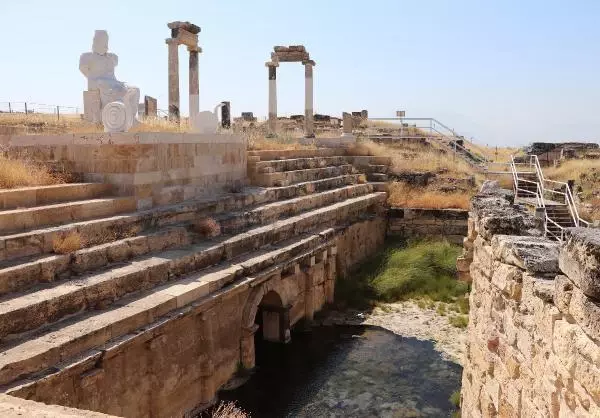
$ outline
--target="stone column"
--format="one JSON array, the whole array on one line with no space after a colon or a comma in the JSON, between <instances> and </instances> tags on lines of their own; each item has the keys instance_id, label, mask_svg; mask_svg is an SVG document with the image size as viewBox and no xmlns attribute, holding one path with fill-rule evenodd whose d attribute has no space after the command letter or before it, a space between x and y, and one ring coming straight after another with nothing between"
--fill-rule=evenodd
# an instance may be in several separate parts
<instances>
[{"instance_id":1,"label":"stone column","mask_svg":"<svg viewBox=\"0 0 600 418\"><path fill-rule=\"evenodd\" d=\"M272 63L267 63L268 70L269 84L269 110L268 114L269 126L269 132L272 136L276 134L277 126L277 98L276 75L276 69L279 64L271 62Z\"/></svg>"},{"instance_id":2,"label":"stone column","mask_svg":"<svg viewBox=\"0 0 600 418\"><path fill-rule=\"evenodd\" d=\"M189 107L190 121L193 115L197 115L200 109L199 106L199 69L198 60L199 48L192 48L188 47L189 55Z\"/></svg>"},{"instance_id":3,"label":"stone column","mask_svg":"<svg viewBox=\"0 0 600 418\"><path fill-rule=\"evenodd\" d=\"M166 42L168 45L168 66L169 82L168 80L169 88L168 94L169 104L169 116L170 118L178 121L180 117L180 106L179 83L179 65L178 48L179 44L176 39L167 39Z\"/></svg>"},{"instance_id":4,"label":"stone column","mask_svg":"<svg viewBox=\"0 0 600 418\"><path fill-rule=\"evenodd\" d=\"M313 107L313 68L314 62L308 61L303 62L305 69L305 133L305 137L311 138L315 136L314 132Z\"/></svg>"}]
</instances>

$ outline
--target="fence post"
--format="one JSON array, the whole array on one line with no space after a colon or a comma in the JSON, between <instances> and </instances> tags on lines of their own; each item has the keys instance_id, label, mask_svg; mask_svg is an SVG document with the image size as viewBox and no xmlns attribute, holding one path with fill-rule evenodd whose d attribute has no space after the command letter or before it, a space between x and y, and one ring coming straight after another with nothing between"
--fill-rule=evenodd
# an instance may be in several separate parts
<instances>
[{"instance_id":1,"label":"fence post","mask_svg":"<svg viewBox=\"0 0 600 418\"><path fill-rule=\"evenodd\" d=\"M57 113L57 120L60 120L60 106L58 106L56 107Z\"/></svg>"},{"instance_id":2,"label":"fence post","mask_svg":"<svg viewBox=\"0 0 600 418\"><path fill-rule=\"evenodd\" d=\"M24 103L25 109L25 114L27 117L28 111L27 104L26 102Z\"/></svg>"},{"instance_id":3,"label":"fence post","mask_svg":"<svg viewBox=\"0 0 600 418\"><path fill-rule=\"evenodd\" d=\"M12 113L11 103L9 101L8 103L9 113Z\"/></svg>"}]
</instances>

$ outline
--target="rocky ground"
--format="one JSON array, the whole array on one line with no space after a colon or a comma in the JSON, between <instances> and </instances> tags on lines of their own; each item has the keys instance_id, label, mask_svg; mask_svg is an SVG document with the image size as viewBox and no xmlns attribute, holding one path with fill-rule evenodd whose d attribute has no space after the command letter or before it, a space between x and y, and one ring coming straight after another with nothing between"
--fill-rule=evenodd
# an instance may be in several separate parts
<instances>
[{"instance_id":1,"label":"rocky ground","mask_svg":"<svg viewBox=\"0 0 600 418\"><path fill-rule=\"evenodd\" d=\"M466 328L459 328L449 324L449 319L452 314L441 315L434 309L422 308L412 301L381 304L370 312L363 312L354 310L338 311L329 311L320 322L324 325L372 325L381 327L401 336L433 341L435 348L444 359L463 365L467 337Z\"/></svg>"}]
</instances>

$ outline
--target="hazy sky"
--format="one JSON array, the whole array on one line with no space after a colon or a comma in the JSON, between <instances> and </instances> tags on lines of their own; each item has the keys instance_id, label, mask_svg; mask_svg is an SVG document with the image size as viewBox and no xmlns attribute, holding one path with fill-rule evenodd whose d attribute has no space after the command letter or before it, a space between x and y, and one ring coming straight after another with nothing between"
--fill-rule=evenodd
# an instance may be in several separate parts
<instances>
[{"instance_id":1,"label":"hazy sky","mask_svg":"<svg viewBox=\"0 0 600 418\"><path fill-rule=\"evenodd\" d=\"M315 68L315 112L338 115L343 111L368 109L371 117L391 117L398 110L406 110L409 117L436 117L462 134L489 145L525 144L534 140L600 140L600 1L511 0L507 1L455 0L288 1L248 0L104 0L100 1L70 0L0 0L0 101L30 101L80 107L86 79L78 71L79 54L90 50L94 29L108 29L111 51L119 55L117 78L140 87L142 93L159 98L159 108L167 109L167 21L188 20L202 27L200 43L204 51L200 57L200 92L201 110L211 109L218 101L231 100L234 116L249 110L262 117L267 114L267 70L264 65L274 45L304 44L317 64ZM303 114L304 101L304 75L301 63L283 63L278 70L279 114ZM180 48L182 108L187 110L187 50Z\"/></svg>"}]
</instances>

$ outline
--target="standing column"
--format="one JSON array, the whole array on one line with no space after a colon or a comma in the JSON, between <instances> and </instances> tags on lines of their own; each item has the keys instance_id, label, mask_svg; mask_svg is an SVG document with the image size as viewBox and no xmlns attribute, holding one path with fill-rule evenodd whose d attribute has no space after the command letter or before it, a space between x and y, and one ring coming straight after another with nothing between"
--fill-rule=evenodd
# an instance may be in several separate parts
<instances>
[{"instance_id":1,"label":"standing column","mask_svg":"<svg viewBox=\"0 0 600 418\"><path fill-rule=\"evenodd\" d=\"M277 126L277 98L276 75L276 69L279 64L271 62L267 63L269 80L269 111L268 115L269 121L269 132L272 136L276 134Z\"/></svg>"},{"instance_id":2,"label":"standing column","mask_svg":"<svg viewBox=\"0 0 600 418\"><path fill-rule=\"evenodd\" d=\"M199 112L199 69L198 60L199 48L194 48L188 47L189 55L189 106L190 122Z\"/></svg>"},{"instance_id":3,"label":"standing column","mask_svg":"<svg viewBox=\"0 0 600 418\"><path fill-rule=\"evenodd\" d=\"M179 121L180 115L180 106L179 83L179 65L178 48L179 42L175 39L167 39L166 42L168 45L168 65L169 81L168 79L169 89L168 95L169 103L169 114L170 118Z\"/></svg>"},{"instance_id":4,"label":"standing column","mask_svg":"<svg viewBox=\"0 0 600 418\"><path fill-rule=\"evenodd\" d=\"M306 61L303 62L305 69L305 137L311 138L315 136L314 131L313 108L313 69L314 61Z\"/></svg>"}]
</instances>

